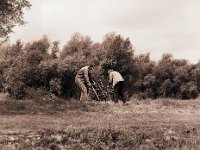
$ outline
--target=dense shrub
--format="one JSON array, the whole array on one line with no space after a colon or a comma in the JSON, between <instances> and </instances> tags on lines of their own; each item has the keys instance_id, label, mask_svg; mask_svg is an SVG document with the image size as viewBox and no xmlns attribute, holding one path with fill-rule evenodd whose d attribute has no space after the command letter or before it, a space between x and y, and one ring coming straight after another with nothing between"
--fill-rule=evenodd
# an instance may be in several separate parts
<instances>
[{"instance_id":1,"label":"dense shrub","mask_svg":"<svg viewBox=\"0 0 200 150\"><path fill-rule=\"evenodd\" d=\"M194 98L192 99L197 98L198 94L197 86L192 82L188 82L187 84L183 85L181 85L181 96L180 94L181 97L179 98L185 99Z\"/></svg>"},{"instance_id":2,"label":"dense shrub","mask_svg":"<svg viewBox=\"0 0 200 150\"><path fill-rule=\"evenodd\" d=\"M49 42L48 41L47 37L43 37L41 40L35 41L31 43L29 43L24 46L20 43L18 42L14 45L10 47L8 47L5 60L7 64L7 68L4 73L4 78L5 80L4 85L5 91L9 93L13 98L19 99L24 98L26 95L26 88L29 87L37 88L41 86L42 82L41 75L41 73L39 69L39 65L41 61L47 59L48 55Z\"/></svg>"},{"instance_id":3,"label":"dense shrub","mask_svg":"<svg viewBox=\"0 0 200 150\"><path fill-rule=\"evenodd\" d=\"M49 84L50 84L50 92L51 92L57 96L61 95L62 88L60 79L56 78L53 79L52 78Z\"/></svg>"},{"instance_id":4,"label":"dense shrub","mask_svg":"<svg viewBox=\"0 0 200 150\"><path fill-rule=\"evenodd\" d=\"M25 44L19 41L12 45L5 45L0 47L2 55L1 54L0 75L0 91L8 92L13 98L20 99L26 97L31 97L31 91L45 91L57 96L72 97L77 98L79 95L79 90L74 82L75 75L80 68L91 63L95 65L95 69L93 72L92 78L95 82L101 84L100 79L105 86L108 85L108 76L107 71L110 67L120 72L125 79L125 89L128 96L136 95L143 98L171 97L176 98L189 99L198 97L200 89L200 62L194 65L183 59L174 59L171 54L163 54L162 58L157 62L151 60L149 53L145 54L135 55L133 46L129 38L124 38L120 35L113 33L106 34L102 43L96 43L92 41L90 37L81 35L80 33L75 33L71 38L64 46L62 50L59 49L59 42L56 41L50 42L46 35L42 39Z\"/></svg>"}]
</instances>

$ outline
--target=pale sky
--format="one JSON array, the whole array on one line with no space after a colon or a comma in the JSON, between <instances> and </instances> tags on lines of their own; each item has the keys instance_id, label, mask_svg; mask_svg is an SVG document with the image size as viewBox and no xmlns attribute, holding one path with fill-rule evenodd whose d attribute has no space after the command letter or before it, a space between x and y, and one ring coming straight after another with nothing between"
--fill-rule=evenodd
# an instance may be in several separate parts
<instances>
[{"instance_id":1,"label":"pale sky","mask_svg":"<svg viewBox=\"0 0 200 150\"><path fill-rule=\"evenodd\" d=\"M81 34L90 36L93 41L97 42L101 42L106 33L115 32L122 35L124 37L129 37L135 49L135 54L150 53L151 59L156 60L160 59L163 53L169 53L173 54L174 58L183 58L188 60L193 63L199 62L200 58L200 0L31 0L32 5L31 9L25 12L25 19L28 23L24 26L14 28L15 33L10 34L10 40L13 44L18 38L25 42L27 42L40 39L45 33L52 40L59 40L62 46L68 41L73 33L80 32Z\"/></svg>"}]
</instances>

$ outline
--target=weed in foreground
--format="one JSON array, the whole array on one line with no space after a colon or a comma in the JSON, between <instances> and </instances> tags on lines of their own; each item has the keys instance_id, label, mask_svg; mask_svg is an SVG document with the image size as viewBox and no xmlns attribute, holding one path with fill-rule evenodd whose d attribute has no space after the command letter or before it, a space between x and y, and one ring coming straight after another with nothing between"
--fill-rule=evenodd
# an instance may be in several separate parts
<instances>
[{"instance_id":1,"label":"weed in foreground","mask_svg":"<svg viewBox=\"0 0 200 150\"><path fill-rule=\"evenodd\" d=\"M4 148L9 146L13 148L30 149L78 149L112 149L138 149L142 150L151 149L159 150L168 149L197 149L200 145L199 132L195 131L191 128L176 129L166 128L160 128L160 129L153 127L144 128L139 126L136 128L125 129L103 128L100 129L94 128L74 129L54 131L55 130L42 130L35 133L31 133L20 135L15 134L13 135L4 135L4 138L0 138L0 145Z\"/></svg>"}]
</instances>

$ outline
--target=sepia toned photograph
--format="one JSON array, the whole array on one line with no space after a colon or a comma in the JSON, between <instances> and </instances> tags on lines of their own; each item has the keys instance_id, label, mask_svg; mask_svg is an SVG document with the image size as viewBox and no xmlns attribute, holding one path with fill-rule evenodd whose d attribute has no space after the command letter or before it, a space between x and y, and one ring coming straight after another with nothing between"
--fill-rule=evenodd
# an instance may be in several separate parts
<instances>
[{"instance_id":1,"label":"sepia toned photograph","mask_svg":"<svg viewBox=\"0 0 200 150\"><path fill-rule=\"evenodd\" d=\"M200 13L200 0L194 0L59 0L0 0L0 150L196 150L200 149Z\"/></svg>"}]
</instances>

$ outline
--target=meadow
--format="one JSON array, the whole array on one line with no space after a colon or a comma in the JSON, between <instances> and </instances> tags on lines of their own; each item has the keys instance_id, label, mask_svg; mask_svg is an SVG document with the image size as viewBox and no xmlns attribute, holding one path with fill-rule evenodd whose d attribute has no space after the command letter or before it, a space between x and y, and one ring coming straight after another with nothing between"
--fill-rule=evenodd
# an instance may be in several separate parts
<instances>
[{"instance_id":1,"label":"meadow","mask_svg":"<svg viewBox=\"0 0 200 150\"><path fill-rule=\"evenodd\" d=\"M199 96L200 90L200 61L194 64L185 59L175 59L171 53L164 53L161 57L161 59L156 61L151 59L151 53L139 54L134 43L130 39L114 32L106 33L101 42L93 41L91 37L75 32L66 43L59 43L60 39L53 41L46 34L37 40L26 42L19 40L12 44L9 41L9 35L13 30L16 25L24 25L26 22L23 17L24 13L22 9L31 7L31 3L27 0L1 0L0 15L1 20L0 27L0 91L8 94L0 94L0 149L7 150L13 149L24 150L42 150L49 149L53 150L78 149L86 149L103 150L112 149L121 150L125 149L148 150L171 150L175 149L186 150L199 149L200 145L200 126L199 122L200 110L200 100ZM72 98L79 97L78 86L75 84L74 79L79 69L87 65L94 65L91 77L99 86L102 82L102 86L107 93L104 98L108 99L110 91L108 81L108 70L113 69L120 72L124 78L125 84L126 97L130 99L125 106L120 102L115 104L111 101L79 101ZM69 33L59 28L67 38ZM183 44L180 50L185 52L184 47L189 48ZM67 19L67 15L63 15Z\"/></svg>"},{"instance_id":2,"label":"meadow","mask_svg":"<svg viewBox=\"0 0 200 150\"><path fill-rule=\"evenodd\" d=\"M37 100L12 100L1 93L0 100L0 149L58 149L99 149L137 149L141 150L158 149L158 150L165 149L198 149L200 146L200 99L190 100L175 100L171 99L145 100L138 100L133 98L124 105L120 102L116 104L110 101L106 102L99 102L95 101L85 102L81 102L73 99L69 100L58 98L50 101L45 99Z\"/></svg>"}]
</instances>

